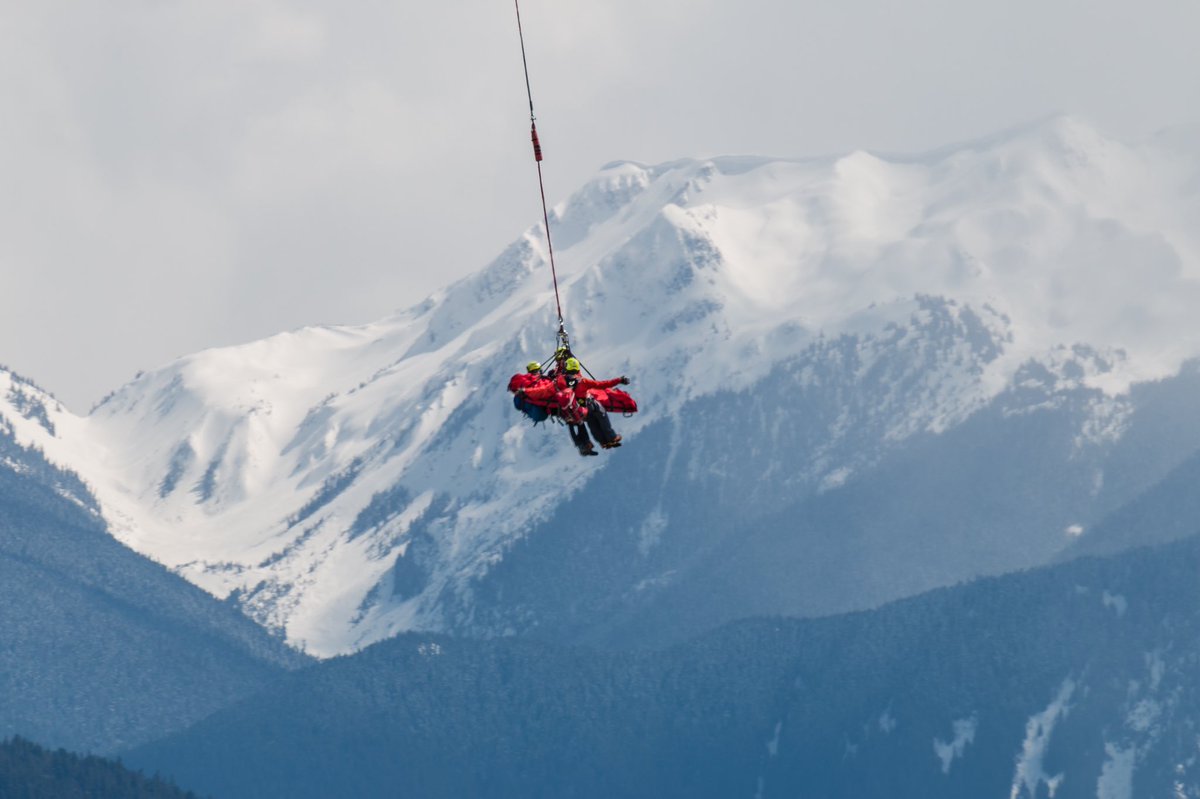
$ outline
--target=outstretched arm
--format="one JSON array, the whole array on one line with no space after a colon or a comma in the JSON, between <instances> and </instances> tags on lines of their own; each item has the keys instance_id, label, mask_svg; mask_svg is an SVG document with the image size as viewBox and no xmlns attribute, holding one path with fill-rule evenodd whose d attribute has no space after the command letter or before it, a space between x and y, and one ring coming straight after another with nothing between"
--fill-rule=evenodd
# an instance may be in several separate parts
<instances>
[{"instance_id":1,"label":"outstretched arm","mask_svg":"<svg viewBox=\"0 0 1200 799\"><path fill-rule=\"evenodd\" d=\"M581 381L582 386L586 389L600 389L604 390L616 387L617 385L629 383L628 379L623 377L600 381Z\"/></svg>"}]
</instances>

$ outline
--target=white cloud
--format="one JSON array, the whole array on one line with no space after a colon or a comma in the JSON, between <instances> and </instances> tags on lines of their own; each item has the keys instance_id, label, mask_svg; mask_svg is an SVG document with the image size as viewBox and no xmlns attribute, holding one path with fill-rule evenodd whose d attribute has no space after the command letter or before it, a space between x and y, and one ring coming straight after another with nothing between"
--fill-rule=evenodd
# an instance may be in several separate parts
<instances>
[{"instance_id":1,"label":"white cloud","mask_svg":"<svg viewBox=\"0 0 1200 799\"><path fill-rule=\"evenodd\" d=\"M273 3L268 6L258 19L252 41L253 50L264 59L304 60L316 58L324 52L327 43L326 26L321 18L311 10L304 11L289 8L281 3Z\"/></svg>"},{"instance_id":2,"label":"white cloud","mask_svg":"<svg viewBox=\"0 0 1200 799\"><path fill-rule=\"evenodd\" d=\"M449 279L478 269L539 216L515 17L505 3L336 4L323 0L182 0L167 5L118 0L100 5L0 3L0 361L36 378L78 410L133 373L182 353L310 323L365 321L414 302ZM1200 70L1189 34L1200 22L1200 9L1185 0L1151 0L1139 5L1071 0L984 5L925 0L901 6L876 0L798 4L776 0L657 0L653 3L525 0L522 6L550 200L562 199L603 162L625 158L650 162L727 152L790 156L869 148L916 151L1061 110L1078 112L1118 135L1136 135L1173 122L1197 121Z\"/></svg>"}]
</instances>

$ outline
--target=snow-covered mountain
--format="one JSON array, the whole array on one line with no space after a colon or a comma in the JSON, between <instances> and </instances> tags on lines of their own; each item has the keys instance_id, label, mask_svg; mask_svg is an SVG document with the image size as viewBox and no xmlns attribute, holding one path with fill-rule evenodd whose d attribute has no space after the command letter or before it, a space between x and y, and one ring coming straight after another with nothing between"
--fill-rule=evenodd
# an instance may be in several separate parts
<instances>
[{"instance_id":1,"label":"snow-covered mountain","mask_svg":"<svg viewBox=\"0 0 1200 799\"><path fill-rule=\"evenodd\" d=\"M1132 145L1111 140L1078 119L1063 117L933 153L896 157L859 152L827 159L714 158L650 166L616 162L555 209L551 220L564 310L576 350L597 377L630 375L643 412L616 423L627 445L600 458L580 459L555 425L533 427L513 411L503 387L524 362L550 354L556 321L544 239L535 226L483 271L373 325L303 329L249 344L197 353L135 378L82 418L0 372L0 408L20 439L84 476L117 538L221 597L232 595L256 619L319 655L345 652L410 628L497 634L534 631L614 641L639 624L699 628L742 612L822 613L864 606L970 576L1044 562L1200 448L1200 431L1177 398L1199 382L1185 365L1200 352L1200 137L1184 133ZM1167 435L1152 424L1166 406L1182 420Z\"/></svg>"},{"instance_id":2,"label":"snow-covered mountain","mask_svg":"<svg viewBox=\"0 0 1200 799\"><path fill-rule=\"evenodd\" d=\"M34 448L20 445L12 431L32 425L48 434L57 430L50 418L65 411L34 384L0 369L0 395L5 399L0 424L0 676L0 738L20 734L50 745L105 753L154 739L201 719L238 697L247 695L308 662L237 611L111 538L95 501L77 475L55 467ZM11 796L15 790L0 774L0 795Z\"/></svg>"}]
</instances>

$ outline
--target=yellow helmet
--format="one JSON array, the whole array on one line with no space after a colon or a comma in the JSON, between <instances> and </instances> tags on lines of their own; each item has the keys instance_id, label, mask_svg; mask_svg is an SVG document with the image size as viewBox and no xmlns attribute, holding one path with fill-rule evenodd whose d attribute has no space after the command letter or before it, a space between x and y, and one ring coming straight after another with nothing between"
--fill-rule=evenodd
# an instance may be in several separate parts
<instances>
[{"instance_id":1,"label":"yellow helmet","mask_svg":"<svg viewBox=\"0 0 1200 799\"><path fill-rule=\"evenodd\" d=\"M541 365L538 361L533 361L528 363L526 368L528 373L539 372L541 371Z\"/></svg>"},{"instance_id":2,"label":"yellow helmet","mask_svg":"<svg viewBox=\"0 0 1200 799\"><path fill-rule=\"evenodd\" d=\"M576 358L572 357L566 360L564 367L564 371L568 373L578 373L581 369L579 361Z\"/></svg>"}]
</instances>

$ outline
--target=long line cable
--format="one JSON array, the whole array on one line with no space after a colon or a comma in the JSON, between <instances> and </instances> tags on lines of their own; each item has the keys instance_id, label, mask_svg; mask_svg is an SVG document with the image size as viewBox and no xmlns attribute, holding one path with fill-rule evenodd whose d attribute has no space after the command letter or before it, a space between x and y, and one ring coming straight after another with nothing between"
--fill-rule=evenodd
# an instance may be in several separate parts
<instances>
[{"instance_id":1,"label":"long line cable","mask_svg":"<svg viewBox=\"0 0 1200 799\"><path fill-rule=\"evenodd\" d=\"M552 245L541 163L543 156L536 126L536 121L530 81L518 0L514 0L521 48L522 59L530 111L531 131L531 138L538 175L539 188L543 213L543 217L557 310L559 345L569 346L565 328Z\"/></svg>"}]
</instances>

